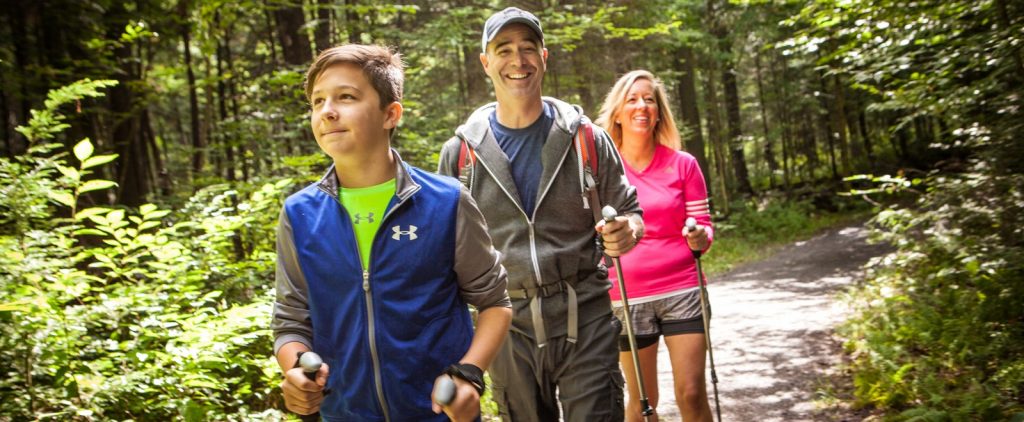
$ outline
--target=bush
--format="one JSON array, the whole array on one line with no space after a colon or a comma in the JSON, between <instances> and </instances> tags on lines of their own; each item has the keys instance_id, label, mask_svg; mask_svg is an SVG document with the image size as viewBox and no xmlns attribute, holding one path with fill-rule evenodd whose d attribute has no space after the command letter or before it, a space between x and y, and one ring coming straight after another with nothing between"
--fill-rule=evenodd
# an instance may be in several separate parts
<instances>
[{"instance_id":1,"label":"bush","mask_svg":"<svg viewBox=\"0 0 1024 422\"><path fill-rule=\"evenodd\" d=\"M867 284L848 295L856 315L840 329L847 339L846 348L853 356L854 391L860 404L895 410L893 420L1003 420L1024 417L1024 273L1024 220L1024 178L1020 175L992 175L977 171L955 176L934 176L926 183L931 186L915 208L883 210L875 219L874 239L894 243L899 250L871 262Z\"/></svg>"},{"instance_id":2,"label":"bush","mask_svg":"<svg viewBox=\"0 0 1024 422\"><path fill-rule=\"evenodd\" d=\"M10 363L0 380L0 414L18 420L53 418L64 420L118 419L165 420L235 420L283 417L277 410L279 371L269 352L272 341L269 327L273 295L274 229L284 192L293 185L290 179L233 187L213 186L198 192L182 210L175 212L148 203L136 209L76 208L81 194L114 186L113 182L88 178L92 170L117 158L95 154L88 138L74 145L74 162L52 140L64 126L60 106L86 96L95 96L112 82L87 80L51 93L45 112L34 111L29 127L18 128L33 142L28 154L12 160L0 159L0 208L5 216L0 225L0 360Z\"/></svg>"}]
</instances>

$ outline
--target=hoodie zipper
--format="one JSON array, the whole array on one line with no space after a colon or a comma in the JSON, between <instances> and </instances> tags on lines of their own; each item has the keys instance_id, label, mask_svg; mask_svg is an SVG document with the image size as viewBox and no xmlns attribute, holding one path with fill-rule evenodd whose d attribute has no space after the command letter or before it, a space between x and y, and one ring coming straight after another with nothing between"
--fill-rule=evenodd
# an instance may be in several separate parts
<instances>
[{"instance_id":1,"label":"hoodie zipper","mask_svg":"<svg viewBox=\"0 0 1024 422\"><path fill-rule=\"evenodd\" d=\"M535 277L537 281L537 286L542 286L544 283L540 267L536 243L535 218L537 210L548 192L559 172L571 147L564 152L547 185L540 195L534 208L532 216L528 216L505 186L497 182L497 178L494 173L478 155L477 160L484 168L489 173L491 177L501 189L513 202L527 222L530 242L530 250L532 263Z\"/></svg>"}]
</instances>

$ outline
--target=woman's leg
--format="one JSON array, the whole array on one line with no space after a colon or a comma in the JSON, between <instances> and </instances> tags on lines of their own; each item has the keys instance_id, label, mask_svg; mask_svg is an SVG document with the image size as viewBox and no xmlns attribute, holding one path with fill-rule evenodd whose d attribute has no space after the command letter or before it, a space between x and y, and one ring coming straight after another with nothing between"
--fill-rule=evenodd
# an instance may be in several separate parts
<instances>
[{"instance_id":1,"label":"woman's leg","mask_svg":"<svg viewBox=\"0 0 1024 422\"><path fill-rule=\"evenodd\" d=\"M705 380L705 363L706 359L704 333L689 333L673 335L665 337L666 344L668 348L673 371L676 400L680 409L683 420L689 422L693 421L712 422L712 415L707 396Z\"/></svg>"},{"instance_id":2,"label":"woman's leg","mask_svg":"<svg viewBox=\"0 0 1024 422\"><path fill-rule=\"evenodd\" d=\"M626 407L626 422L639 422L644 420L641 411L640 396L631 351L620 352L620 361L628 390L629 400ZM650 346L639 349L638 354L646 392L650 406L656 410L659 396L658 391L657 369L658 343L656 342ZM658 420L657 411L648 420L653 422Z\"/></svg>"}]
</instances>

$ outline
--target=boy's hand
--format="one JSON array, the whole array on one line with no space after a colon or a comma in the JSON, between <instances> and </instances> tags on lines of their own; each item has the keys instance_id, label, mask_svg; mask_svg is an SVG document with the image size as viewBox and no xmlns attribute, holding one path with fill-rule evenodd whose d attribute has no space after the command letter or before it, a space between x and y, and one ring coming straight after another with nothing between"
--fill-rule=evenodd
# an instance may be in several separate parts
<instances>
[{"instance_id":1,"label":"boy's hand","mask_svg":"<svg viewBox=\"0 0 1024 422\"><path fill-rule=\"evenodd\" d=\"M635 247L637 241L635 237L633 228L629 222L628 216L616 216L614 221L606 222L602 220L597 223L595 227L596 232L601 233L606 255L613 257L619 257Z\"/></svg>"},{"instance_id":2,"label":"boy's hand","mask_svg":"<svg viewBox=\"0 0 1024 422\"><path fill-rule=\"evenodd\" d=\"M300 415L307 415L316 413L319 409L324 397L323 391L329 374L329 367L325 362L317 372L315 381L308 378L301 367L292 368L285 373L284 380L280 383L287 409Z\"/></svg>"},{"instance_id":3,"label":"boy's hand","mask_svg":"<svg viewBox=\"0 0 1024 422\"><path fill-rule=\"evenodd\" d=\"M480 397L475 387L470 383L458 377L450 377L454 382L456 386L456 391L454 399L448 406L442 406L432 399L432 408L435 413L439 414L443 411L453 421L458 422L474 420L480 413ZM435 387L441 377L449 377L449 375L441 375L435 381Z\"/></svg>"}]
</instances>

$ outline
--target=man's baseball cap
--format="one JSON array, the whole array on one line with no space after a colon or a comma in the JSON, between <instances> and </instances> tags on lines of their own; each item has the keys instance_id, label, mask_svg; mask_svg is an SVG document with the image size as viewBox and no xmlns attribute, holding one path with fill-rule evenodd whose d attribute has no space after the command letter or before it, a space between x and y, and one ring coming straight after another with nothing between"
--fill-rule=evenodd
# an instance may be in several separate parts
<instances>
[{"instance_id":1,"label":"man's baseball cap","mask_svg":"<svg viewBox=\"0 0 1024 422\"><path fill-rule=\"evenodd\" d=\"M535 32L540 39L542 46L544 43L544 36L539 19L531 13L515 7L509 7L492 15L485 23L482 38L482 52L486 52L486 45L499 33L501 29L510 24L515 23L520 23L525 25Z\"/></svg>"}]
</instances>

